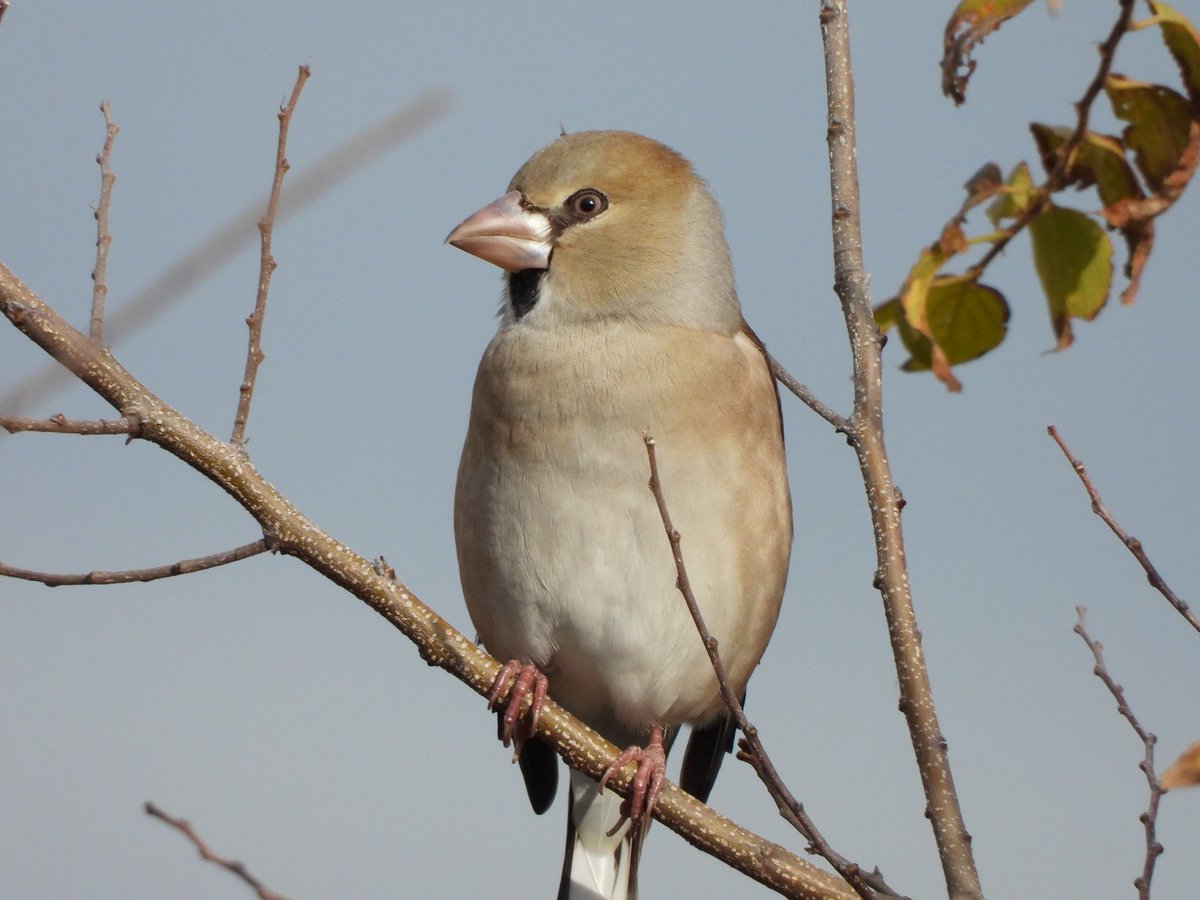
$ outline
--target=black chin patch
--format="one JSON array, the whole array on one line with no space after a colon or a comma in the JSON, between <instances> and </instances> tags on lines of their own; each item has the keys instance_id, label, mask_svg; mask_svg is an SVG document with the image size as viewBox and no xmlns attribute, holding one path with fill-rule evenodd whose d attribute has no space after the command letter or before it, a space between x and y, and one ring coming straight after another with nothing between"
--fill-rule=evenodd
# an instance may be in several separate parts
<instances>
[{"instance_id":1,"label":"black chin patch","mask_svg":"<svg viewBox=\"0 0 1200 900\"><path fill-rule=\"evenodd\" d=\"M528 269L508 274L508 292L515 319L519 320L537 304L540 294L541 281L547 270L543 269Z\"/></svg>"}]
</instances>

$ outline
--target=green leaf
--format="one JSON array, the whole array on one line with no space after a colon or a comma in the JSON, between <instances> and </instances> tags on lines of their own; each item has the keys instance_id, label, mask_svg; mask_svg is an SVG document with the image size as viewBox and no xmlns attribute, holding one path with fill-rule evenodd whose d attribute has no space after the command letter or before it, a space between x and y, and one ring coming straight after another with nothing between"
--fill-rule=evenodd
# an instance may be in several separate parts
<instances>
[{"instance_id":1,"label":"green leaf","mask_svg":"<svg viewBox=\"0 0 1200 900\"><path fill-rule=\"evenodd\" d=\"M1192 113L1188 100L1165 86L1136 81L1117 75L1109 75L1105 87L1116 115L1131 124L1124 130L1124 144L1134 152L1138 168L1152 189L1157 192L1166 178L1177 170L1189 142Z\"/></svg>"},{"instance_id":2,"label":"green leaf","mask_svg":"<svg viewBox=\"0 0 1200 900\"><path fill-rule=\"evenodd\" d=\"M1112 275L1112 246L1106 234L1096 221L1077 210L1050 205L1029 224L1036 269L1045 294L1057 342L1057 349L1065 349L1073 341L1070 318L1093 319L1103 307L1110 291Z\"/></svg>"},{"instance_id":3,"label":"green leaf","mask_svg":"<svg viewBox=\"0 0 1200 900\"><path fill-rule=\"evenodd\" d=\"M1119 138L1088 131L1070 163L1067 173L1067 185L1074 184L1080 189L1096 186L1102 203L1107 207L1119 201L1133 197L1140 198L1144 196L1133 169L1125 155L1125 148ZM1030 127L1044 168L1048 174L1058 163L1057 149L1074 133L1072 128L1031 123Z\"/></svg>"},{"instance_id":4,"label":"green leaf","mask_svg":"<svg viewBox=\"0 0 1200 900\"><path fill-rule=\"evenodd\" d=\"M926 302L928 322L935 343L944 353L947 363L957 365L977 358L998 346L1006 335L1009 307L1002 294L996 290L973 281L955 277L941 277L930 286Z\"/></svg>"},{"instance_id":5,"label":"green leaf","mask_svg":"<svg viewBox=\"0 0 1200 900\"><path fill-rule=\"evenodd\" d=\"M1164 42L1179 67L1185 86L1193 105L1200 110L1200 35L1193 24L1185 17L1165 3L1148 0L1149 5L1159 25Z\"/></svg>"},{"instance_id":6,"label":"green leaf","mask_svg":"<svg viewBox=\"0 0 1200 900\"><path fill-rule=\"evenodd\" d=\"M999 228L1002 220L1018 216L1029 204L1033 191L1033 185L1028 166L1025 162L1021 162L1013 169L1005 183L1006 190L988 207L987 215L994 228Z\"/></svg>"}]
</instances>

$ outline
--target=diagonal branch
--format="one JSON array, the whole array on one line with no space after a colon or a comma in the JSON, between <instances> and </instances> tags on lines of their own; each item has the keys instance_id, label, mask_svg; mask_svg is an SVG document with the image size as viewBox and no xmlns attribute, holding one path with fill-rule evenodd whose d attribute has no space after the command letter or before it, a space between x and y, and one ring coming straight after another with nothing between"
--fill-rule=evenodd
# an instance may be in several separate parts
<instances>
[{"instance_id":1,"label":"diagonal branch","mask_svg":"<svg viewBox=\"0 0 1200 900\"><path fill-rule=\"evenodd\" d=\"M881 593L900 689L900 708L907 722L948 890L951 900L977 900L983 894L950 768L946 741L938 723L908 579L900 514L904 501L894 482L884 444L880 339L869 300L862 248L856 150L854 96L846 0L822 0L820 17L827 83L834 273L834 287L842 306L850 340L854 375L854 411L845 432L857 455L865 487L875 538L877 561L875 583Z\"/></svg>"},{"instance_id":2,"label":"diagonal branch","mask_svg":"<svg viewBox=\"0 0 1200 900\"><path fill-rule=\"evenodd\" d=\"M497 662L418 599L404 585L383 575L376 565L339 542L308 520L258 472L243 451L210 435L153 394L118 363L109 351L82 335L0 263L0 310L14 325L125 416L138 416L143 424L143 437L186 463L228 493L274 538L276 551L293 556L359 598L410 639L424 660L448 671L483 697L488 695L500 666ZM674 785L667 784L656 808L656 817L694 845L786 896L816 900L854 900L854 892L840 879L727 820ZM539 736L549 742L571 767L598 780L620 751L554 703L547 701L539 721ZM631 777L627 769L619 771L610 783L625 793Z\"/></svg>"},{"instance_id":3,"label":"diagonal branch","mask_svg":"<svg viewBox=\"0 0 1200 900\"><path fill-rule=\"evenodd\" d=\"M95 571L79 574L47 573L23 569L0 562L0 575L24 580L40 582L50 587L77 585L121 584L137 582L145 582L192 573L236 562L272 550L271 540L264 538L239 547L198 558L186 559L160 566L133 570L111 571Z\"/></svg>"},{"instance_id":4,"label":"diagonal branch","mask_svg":"<svg viewBox=\"0 0 1200 900\"><path fill-rule=\"evenodd\" d=\"M246 321L249 332L247 356L244 377L239 389L239 397L231 439L233 445L239 448L245 446L244 432L259 366L265 357L261 349L262 328L271 277L277 265L271 251L273 229L278 211L283 179L290 166L286 158L286 143L290 122L304 85L310 75L310 66L302 65L299 69L291 97L278 113L279 130L273 180L266 211L258 223L261 240L260 268L255 308Z\"/></svg>"},{"instance_id":5,"label":"diagonal branch","mask_svg":"<svg viewBox=\"0 0 1200 900\"><path fill-rule=\"evenodd\" d=\"M759 736L758 730L747 718L742 704L730 683L727 672L719 655L718 640L707 628L693 590L683 557L680 532L674 527L667 505L657 465L656 443L649 434L643 436L647 451L650 471L649 487L654 497L670 546L677 574L677 585L711 661L724 702L744 736L739 758L751 764L776 803L781 815L810 842L810 850L827 860L864 900L885 896L899 896L887 886L878 868L871 874L833 850L776 770Z\"/></svg>"},{"instance_id":6,"label":"diagonal branch","mask_svg":"<svg viewBox=\"0 0 1200 900\"><path fill-rule=\"evenodd\" d=\"M253 889L261 900L287 900L284 896L271 890L249 872L244 863L228 859L214 852L196 832L190 823L184 819L171 816L149 801L144 804L144 810L148 816L159 819L184 834L195 847L202 859L211 862L231 872Z\"/></svg>"},{"instance_id":7,"label":"diagonal branch","mask_svg":"<svg viewBox=\"0 0 1200 900\"><path fill-rule=\"evenodd\" d=\"M1090 479L1082 462L1072 454L1054 426L1050 425L1047 430L1049 435L1055 440L1080 479L1091 500L1092 511L1100 517L1132 554L1145 571L1150 584L1163 595L1194 629L1200 632L1200 621L1190 608L1188 603L1176 595L1151 562L1138 538L1128 535L1108 510Z\"/></svg>"}]
</instances>

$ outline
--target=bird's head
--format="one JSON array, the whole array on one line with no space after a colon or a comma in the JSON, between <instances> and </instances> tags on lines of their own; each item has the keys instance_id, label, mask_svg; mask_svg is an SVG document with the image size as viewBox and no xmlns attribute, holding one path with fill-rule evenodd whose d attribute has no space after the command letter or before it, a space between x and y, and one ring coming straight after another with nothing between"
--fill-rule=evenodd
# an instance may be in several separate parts
<instances>
[{"instance_id":1,"label":"bird's head","mask_svg":"<svg viewBox=\"0 0 1200 900\"><path fill-rule=\"evenodd\" d=\"M619 318L732 332L742 323L720 209L687 160L661 143L623 131L594 131L564 135L535 153L515 174L505 195L466 219L449 234L447 242L508 271L508 311L513 319L544 326Z\"/></svg>"}]
</instances>

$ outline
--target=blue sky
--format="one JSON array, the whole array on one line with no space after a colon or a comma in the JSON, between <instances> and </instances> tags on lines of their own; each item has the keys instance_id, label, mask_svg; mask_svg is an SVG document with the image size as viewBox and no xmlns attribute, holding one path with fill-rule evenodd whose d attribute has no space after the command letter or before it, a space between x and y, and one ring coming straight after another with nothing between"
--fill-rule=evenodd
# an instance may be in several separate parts
<instances>
[{"instance_id":1,"label":"blue sky","mask_svg":"<svg viewBox=\"0 0 1200 900\"><path fill-rule=\"evenodd\" d=\"M119 124L108 283L114 309L269 187L278 106L302 62L314 69L293 124L288 155L297 174L340 142L433 87L454 97L447 115L279 227L263 367L247 433L254 464L308 516L366 556L384 554L415 593L468 633L451 536L451 496L476 362L492 332L500 283L495 269L441 244L452 225L502 192L513 170L560 129L624 127L661 139L692 159L723 205L746 317L782 361L828 403L845 411L851 395L845 330L831 284L823 81L816 3L664 4L134 4L14 4L0 26L4 166L0 168L0 261L80 325L90 300L102 98ZM368 609L289 558L261 557L229 568L148 585L78 589L0 582L0 892L12 897L246 897L246 890L140 811L146 799L193 821L215 848L242 860L274 889L294 897L550 895L557 883L564 803L535 818L480 699L435 669ZM1200 735L1198 638L1147 584L1140 570L1099 521L1044 427L1053 422L1087 465L1112 509L1184 597L1196 583L1199 293L1193 268L1200 202L1190 194L1163 219L1138 302L1078 326L1076 347L1057 355L1025 239L1018 239L988 275L1013 306L1008 339L995 354L957 370L966 391L950 396L931 377L903 375L898 341L885 350L887 442L901 489L912 582L936 699L985 889L993 897L1101 897L1127 892L1142 863L1140 746L1097 679L1073 627L1078 603L1144 724L1159 735L1160 768ZM750 712L790 785L835 846L915 898L939 895L942 881L898 698L877 592L866 506L853 455L816 415L784 398L797 532L785 613L750 692ZM937 90L944 5L858 4L852 11L866 261L876 302L888 298L961 200L960 185L985 162L1035 161L1025 122L1067 123L1117 4L1066 4L1057 19L1036 6L986 41L966 107L956 110ZM228 497L155 447L119 439L28 435L0 440L0 559L26 567L68 571L149 566L253 541L255 525ZM208 430L229 435L258 270L253 233L243 250L145 330L114 343L132 373ZM648 842L641 879L646 896L767 896L659 826ZM1157 897L1183 897L1195 882L1200 790L1164 799ZM727 763L711 802L741 824L800 850L745 766ZM1132 78L1175 78L1156 32L1128 37L1115 67ZM43 354L11 328L0 329L0 391L42 366ZM83 388L69 387L37 411L89 418L112 413ZM1092 193L1069 200L1093 211ZM1098 128L1117 128L1101 106Z\"/></svg>"}]
</instances>

